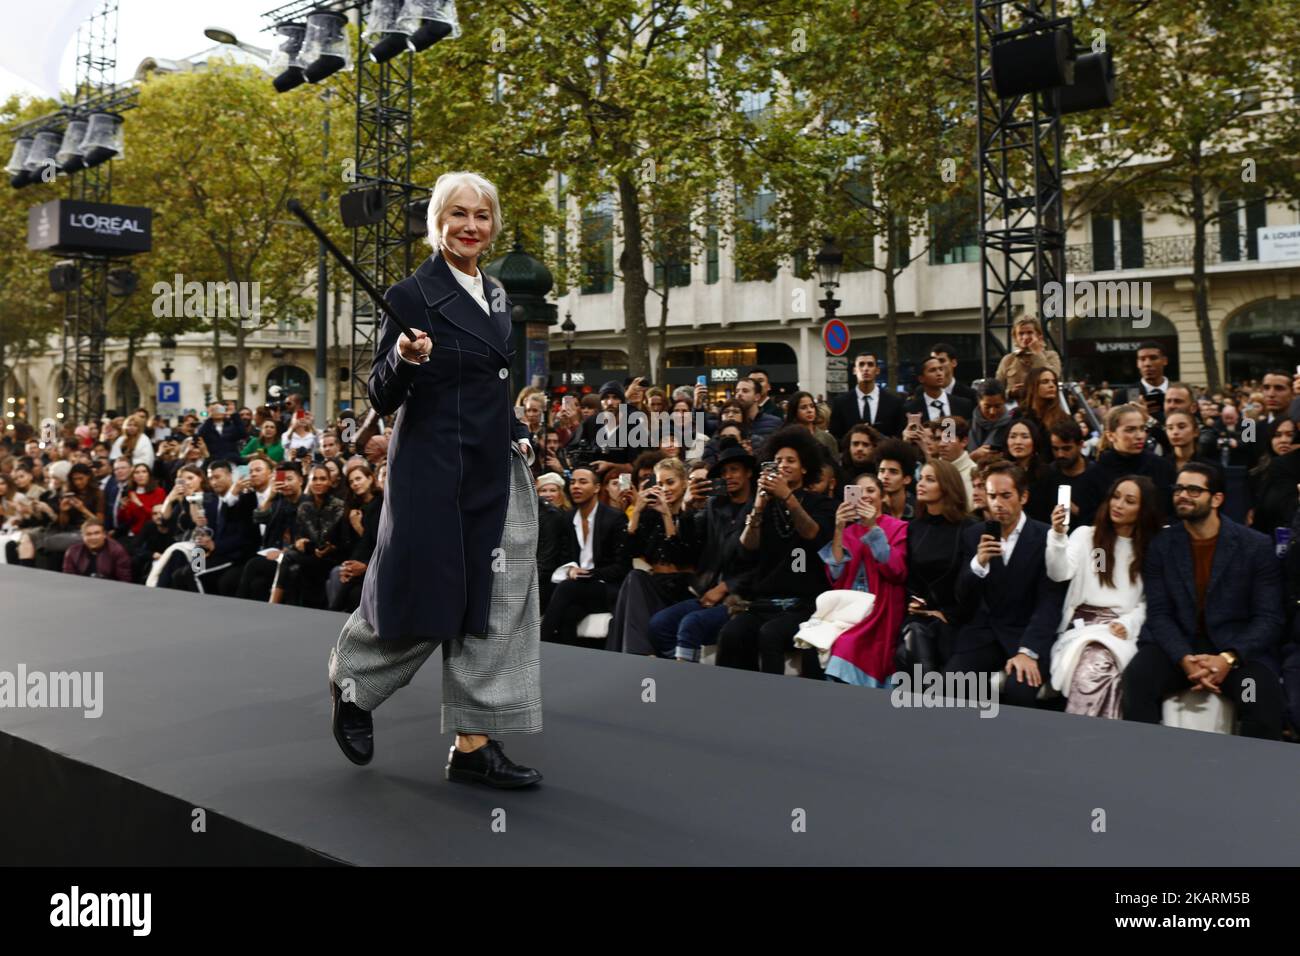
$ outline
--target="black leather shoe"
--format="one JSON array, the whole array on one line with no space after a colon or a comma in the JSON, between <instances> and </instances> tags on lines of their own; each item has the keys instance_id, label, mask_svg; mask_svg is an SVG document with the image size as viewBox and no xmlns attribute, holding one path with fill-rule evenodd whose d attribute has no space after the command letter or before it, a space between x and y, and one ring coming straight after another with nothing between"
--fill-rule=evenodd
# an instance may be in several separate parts
<instances>
[{"instance_id":1,"label":"black leather shoe","mask_svg":"<svg viewBox=\"0 0 1300 956\"><path fill-rule=\"evenodd\" d=\"M342 690L331 681L332 717L332 727L334 737L346 757L354 763L360 765L368 764L373 758L373 722L371 713L361 708L354 703L342 700Z\"/></svg>"},{"instance_id":2,"label":"black leather shoe","mask_svg":"<svg viewBox=\"0 0 1300 956\"><path fill-rule=\"evenodd\" d=\"M460 751L453 744L446 767L446 779L480 783L497 788L510 789L529 786L542 780L542 774L534 769L515 764L504 753L499 742L491 738L483 747L468 753Z\"/></svg>"}]
</instances>

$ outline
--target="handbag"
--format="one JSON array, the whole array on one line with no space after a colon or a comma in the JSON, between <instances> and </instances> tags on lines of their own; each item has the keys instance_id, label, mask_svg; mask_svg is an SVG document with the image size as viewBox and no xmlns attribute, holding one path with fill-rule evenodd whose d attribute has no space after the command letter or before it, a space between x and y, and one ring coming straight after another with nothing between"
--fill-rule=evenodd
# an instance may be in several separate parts
<instances>
[{"instance_id":1,"label":"handbag","mask_svg":"<svg viewBox=\"0 0 1300 956\"><path fill-rule=\"evenodd\" d=\"M1071 626L1080 627L1109 622L1118 620L1119 615L1111 608L1086 604L1079 604L1074 609L1071 616Z\"/></svg>"}]
</instances>

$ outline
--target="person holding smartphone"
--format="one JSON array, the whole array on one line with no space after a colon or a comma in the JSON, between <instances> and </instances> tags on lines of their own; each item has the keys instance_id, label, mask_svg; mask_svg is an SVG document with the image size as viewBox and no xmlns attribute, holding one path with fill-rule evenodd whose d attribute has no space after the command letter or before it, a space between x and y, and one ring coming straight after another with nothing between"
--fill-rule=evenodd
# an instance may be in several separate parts
<instances>
[{"instance_id":1,"label":"person holding smartphone","mask_svg":"<svg viewBox=\"0 0 1300 956\"><path fill-rule=\"evenodd\" d=\"M907 570L906 545L908 523L883 513L883 486L877 476L865 472L844 489L844 500L836 509L834 537L819 552L833 589L863 592L875 596L870 613L839 635L831 648L825 667L826 680L870 687L885 687L894 669L895 647L905 611Z\"/></svg>"},{"instance_id":2,"label":"person holding smartphone","mask_svg":"<svg viewBox=\"0 0 1300 956\"><path fill-rule=\"evenodd\" d=\"M1007 703L1033 707L1050 667L1052 648L1056 640L1065 588L1046 574L1047 525L1030 519L1023 511L1029 495L1025 471L1010 462L997 462L986 468L985 488L990 520L968 528L962 534L962 566L957 583L957 594L965 620L956 637L954 650L943 670L961 675L1001 670L1008 675L1000 693Z\"/></svg>"}]
</instances>

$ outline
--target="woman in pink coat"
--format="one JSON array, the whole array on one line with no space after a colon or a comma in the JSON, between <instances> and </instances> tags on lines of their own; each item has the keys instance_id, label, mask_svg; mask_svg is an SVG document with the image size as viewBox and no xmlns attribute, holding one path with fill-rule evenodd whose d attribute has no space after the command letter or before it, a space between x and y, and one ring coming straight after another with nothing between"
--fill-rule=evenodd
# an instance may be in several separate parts
<instances>
[{"instance_id":1,"label":"woman in pink coat","mask_svg":"<svg viewBox=\"0 0 1300 956\"><path fill-rule=\"evenodd\" d=\"M834 588L859 590L875 595L871 613L835 639L825 670L826 679L863 686L886 687L894 668L895 647L906 610L906 551L907 523L882 513L883 490L876 476L865 472L856 479L855 486L861 489L859 502L844 501L837 509L834 537L819 552Z\"/></svg>"}]
</instances>

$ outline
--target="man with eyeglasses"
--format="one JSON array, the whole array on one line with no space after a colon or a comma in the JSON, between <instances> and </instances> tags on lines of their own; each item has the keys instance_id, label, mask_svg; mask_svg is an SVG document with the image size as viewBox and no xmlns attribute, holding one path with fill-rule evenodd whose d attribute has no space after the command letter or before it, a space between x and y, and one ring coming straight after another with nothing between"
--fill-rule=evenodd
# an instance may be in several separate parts
<instances>
[{"instance_id":1,"label":"man with eyeglasses","mask_svg":"<svg viewBox=\"0 0 1300 956\"><path fill-rule=\"evenodd\" d=\"M833 398L828 430L840 442L852 426L861 423L870 425L883 435L894 438L901 436L905 420L902 398L880 386L877 380L880 370L877 356L868 350L856 354L854 361L855 387Z\"/></svg>"},{"instance_id":2,"label":"man with eyeglasses","mask_svg":"<svg viewBox=\"0 0 1300 956\"><path fill-rule=\"evenodd\" d=\"M1180 468L1172 491L1177 521L1156 537L1148 548L1143 571L1147 616L1138 640L1138 652L1124 672L1122 685L1124 718L1158 724L1164 698L1192 687L1223 695L1234 703L1243 735L1278 740L1283 718L1279 652L1284 620L1281 570L1271 539L1220 514L1224 499L1223 474L1211 465L1193 462Z\"/></svg>"}]
</instances>

